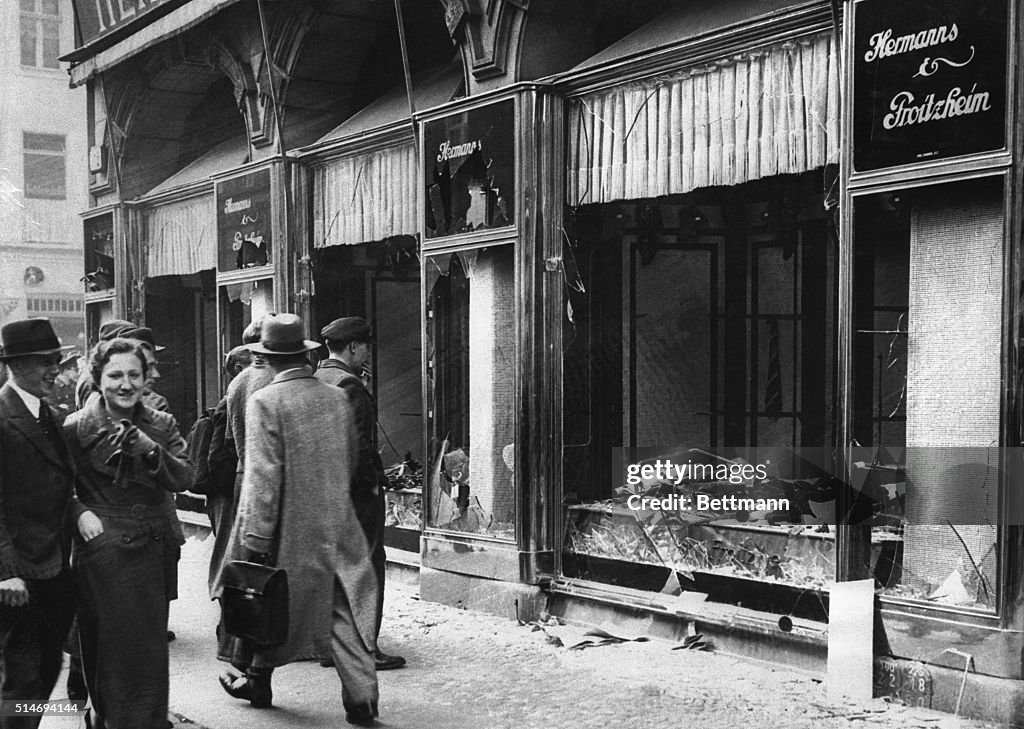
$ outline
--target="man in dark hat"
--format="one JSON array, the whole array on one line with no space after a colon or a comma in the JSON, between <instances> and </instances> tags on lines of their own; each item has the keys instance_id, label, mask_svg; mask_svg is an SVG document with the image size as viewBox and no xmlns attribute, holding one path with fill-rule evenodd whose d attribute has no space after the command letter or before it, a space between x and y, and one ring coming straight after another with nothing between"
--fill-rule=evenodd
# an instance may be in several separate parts
<instances>
[{"instance_id":1,"label":"man in dark hat","mask_svg":"<svg viewBox=\"0 0 1024 729\"><path fill-rule=\"evenodd\" d=\"M315 377L330 385L340 387L346 394L356 413L356 424L359 447L359 459L352 491L358 517L371 549L371 557L378 581L376 628L378 637L382 620L386 558L383 541L386 510L385 490L388 484L382 460L374 442L377 419L376 404L362 377L363 368L370 362L371 346L375 341L368 323L363 317L347 317L336 319L321 330L329 351L329 358L321 362ZM385 653L378 648L375 654L376 671L400 668L406 664L404 657Z\"/></svg>"},{"instance_id":2,"label":"man in dark hat","mask_svg":"<svg viewBox=\"0 0 1024 729\"><path fill-rule=\"evenodd\" d=\"M61 669L63 642L73 617L72 588L68 566L68 545L63 533L65 515L72 493L74 473L63 438L45 398L52 394L61 359L61 346L47 319L29 319L9 323L0 330L0 359L9 367L10 379L0 390L0 729L25 729L37 727L41 717L11 716L4 707L12 701L47 701Z\"/></svg>"},{"instance_id":3,"label":"man in dark hat","mask_svg":"<svg viewBox=\"0 0 1024 729\"><path fill-rule=\"evenodd\" d=\"M320 345L305 338L301 319L293 314L280 314L264 319L260 342L249 347L264 356L275 378L252 396L246 408L244 474L237 517L228 554L271 563L287 572L289 592L289 628L287 642L279 647L256 650L245 681L224 685L229 694L259 707L271 706L270 670L277 666L308 658L311 647L329 650L342 683L342 701L348 723L371 727L377 714L378 688L373 656L376 638L375 614L377 582L350 495L357 459L357 441L353 424L354 414L345 393L314 378L307 354Z\"/></svg>"},{"instance_id":4,"label":"man in dark hat","mask_svg":"<svg viewBox=\"0 0 1024 729\"><path fill-rule=\"evenodd\" d=\"M212 468L231 467L233 476L232 492L220 512L220 533L215 542L209 577L211 600L219 596L221 573L225 564L233 558L227 551L238 506L245 464L245 420L247 403L255 392L270 384L275 374L261 353L249 350L251 355L250 364L236 375L229 383L223 404L224 413L223 432L216 425L208 457ZM269 676L262 676L258 667L252 666L252 644L229 635L218 625L218 659L230 663L232 667L219 677L220 684L231 694L232 687L248 686L248 674L258 675L256 681L265 681L269 688ZM259 344L264 318L258 318L248 324L242 334L243 345Z\"/></svg>"}]
</instances>

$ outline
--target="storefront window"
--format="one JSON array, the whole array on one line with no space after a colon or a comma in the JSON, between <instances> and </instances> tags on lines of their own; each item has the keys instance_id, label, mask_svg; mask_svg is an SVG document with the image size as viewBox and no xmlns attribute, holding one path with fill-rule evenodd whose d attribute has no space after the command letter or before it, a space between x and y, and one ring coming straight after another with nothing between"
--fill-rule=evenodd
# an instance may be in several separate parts
<instances>
[{"instance_id":1,"label":"storefront window","mask_svg":"<svg viewBox=\"0 0 1024 729\"><path fill-rule=\"evenodd\" d=\"M108 213L87 219L84 223L84 275L82 279L86 293L107 292L115 287L114 244L114 223L113 214Z\"/></svg>"},{"instance_id":2,"label":"storefront window","mask_svg":"<svg viewBox=\"0 0 1024 729\"><path fill-rule=\"evenodd\" d=\"M861 196L855 199L854 246L853 437L862 448L851 455L852 477L875 509L872 541L893 543L894 562L884 574L875 572L887 595L944 605L994 610L996 606L999 507L1000 423L1002 381L1003 215L1001 182L990 179Z\"/></svg>"},{"instance_id":3,"label":"storefront window","mask_svg":"<svg viewBox=\"0 0 1024 729\"><path fill-rule=\"evenodd\" d=\"M420 328L420 276L418 242L414 236L395 236L382 241L352 245L336 245L316 250L314 259L316 331L341 316L361 316L367 319L376 337L369 374L369 387L376 400L378 415L375 435L388 479L385 544L418 552L418 533L422 528L422 483L424 468ZM393 533L390 528L417 532L413 535Z\"/></svg>"},{"instance_id":4,"label":"storefront window","mask_svg":"<svg viewBox=\"0 0 1024 729\"><path fill-rule=\"evenodd\" d=\"M427 523L430 527L512 540L515 536L515 411L516 331L514 281L514 249L508 244L426 258L427 362L429 498Z\"/></svg>"},{"instance_id":5,"label":"storefront window","mask_svg":"<svg viewBox=\"0 0 1024 729\"><path fill-rule=\"evenodd\" d=\"M514 140L515 102L511 99L457 113L424 123L425 175L426 187L425 228L427 238L441 237L510 226L514 224L514 179L515 159Z\"/></svg>"},{"instance_id":6,"label":"storefront window","mask_svg":"<svg viewBox=\"0 0 1024 729\"><path fill-rule=\"evenodd\" d=\"M242 343L242 333L248 324L273 312L273 286L271 278L220 285L220 311L221 351L226 353L236 346Z\"/></svg>"},{"instance_id":7,"label":"storefront window","mask_svg":"<svg viewBox=\"0 0 1024 729\"><path fill-rule=\"evenodd\" d=\"M743 604L795 614L823 615L823 607L813 590L828 587L834 572L834 484L829 473L835 426L836 237L823 201L828 179L820 171L667 197L582 207L569 216L574 228L564 251L567 298L563 326L564 449L563 474L567 516L562 569L566 575L659 591L666 585L737 597L736 578L763 582L765 590L743 590ZM680 476L655 469L668 463L701 467Z\"/></svg>"}]
</instances>

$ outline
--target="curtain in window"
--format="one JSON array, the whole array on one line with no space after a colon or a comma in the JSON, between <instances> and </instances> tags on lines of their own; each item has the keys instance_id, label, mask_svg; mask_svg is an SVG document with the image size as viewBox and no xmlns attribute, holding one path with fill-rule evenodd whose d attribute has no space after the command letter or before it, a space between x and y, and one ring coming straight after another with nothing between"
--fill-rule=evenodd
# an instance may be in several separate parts
<instances>
[{"instance_id":1,"label":"curtain in window","mask_svg":"<svg viewBox=\"0 0 1024 729\"><path fill-rule=\"evenodd\" d=\"M153 207L144 212L144 228L148 245L147 273L148 277L189 274L216 267L216 213L214 196L210 194Z\"/></svg>"},{"instance_id":2,"label":"curtain in window","mask_svg":"<svg viewBox=\"0 0 1024 729\"><path fill-rule=\"evenodd\" d=\"M839 124L839 63L830 32L746 53L666 77L645 80L581 96L571 101L568 203L574 205L663 196L715 185L732 185L767 176L802 172L838 161L840 139Z\"/></svg>"},{"instance_id":3,"label":"curtain in window","mask_svg":"<svg viewBox=\"0 0 1024 729\"><path fill-rule=\"evenodd\" d=\"M417 173L415 149L411 142L363 154L348 156L332 160L314 169L314 244L316 248L371 242L399 235L414 235L419 230L416 221L417 197Z\"/></svg>"}]
</instances>

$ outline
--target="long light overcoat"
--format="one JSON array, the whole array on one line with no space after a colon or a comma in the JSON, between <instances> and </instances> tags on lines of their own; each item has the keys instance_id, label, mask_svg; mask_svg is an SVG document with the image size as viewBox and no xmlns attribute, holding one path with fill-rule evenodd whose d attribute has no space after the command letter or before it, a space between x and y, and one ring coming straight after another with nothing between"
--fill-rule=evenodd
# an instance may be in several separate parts
<instances>
[{"instance_id":1,"label":"long light overcoat","mask_svg":"<svg viewBox=\"0 0 1024 729\"><path fill-rule=\"evenodd\" d=\"M369 651L375 650L376 577L371 564L369 546L352 504L351 487L358 450L353 410L344 391L316 380L307 368L278 373L273 382L253 395L246 410L246 460L238 513L229 549L234 558L244 558L246 550L273 554L273 563L288 572L290 625L287 643L277 648L256 652L257 664L272 666L329 654L334 578L340 577L360 635Z\"/></svg>"}]
</instances>

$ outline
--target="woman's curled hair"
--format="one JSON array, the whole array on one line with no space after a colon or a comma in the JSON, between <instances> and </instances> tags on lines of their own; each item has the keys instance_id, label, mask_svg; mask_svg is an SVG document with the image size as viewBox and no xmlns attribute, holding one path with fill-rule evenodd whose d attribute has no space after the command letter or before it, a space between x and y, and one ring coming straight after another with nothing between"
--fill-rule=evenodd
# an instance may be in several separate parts
<instances>
[{"instance_id":1,"label":"woman's curled hair","mask_svg":"<svg viewBox=\"0 0 1024 729\"><path fill-rule=\"evenodd\" d=\"M99 390L103 369L113 355L129 353L135 354L141 365L141 371L144 379L147 372L147 361L141 345L138 341L124 338L115 338L108 341L100 341L93 349L90 357L89 372L95 386Z\"/></svg>"}]
</instances>

